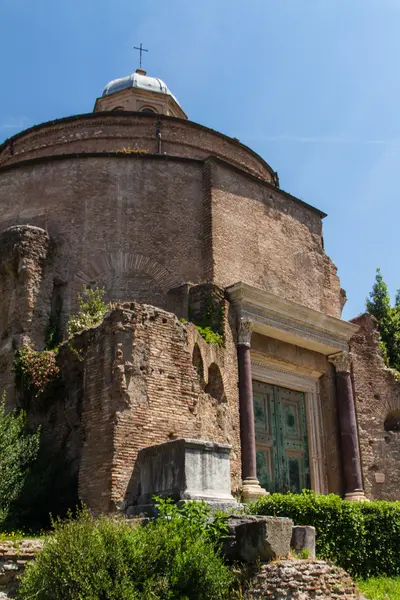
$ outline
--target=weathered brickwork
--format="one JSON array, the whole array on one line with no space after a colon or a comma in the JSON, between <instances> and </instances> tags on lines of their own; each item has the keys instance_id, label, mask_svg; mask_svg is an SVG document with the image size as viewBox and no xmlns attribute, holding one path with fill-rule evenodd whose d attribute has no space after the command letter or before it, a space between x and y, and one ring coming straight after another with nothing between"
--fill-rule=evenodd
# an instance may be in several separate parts
<instances>
[{"instance_id":1,"label":"weathered brickwork","mask_svg":"<svg viewBox=\"0 0 400 600\"><path fill-rule=\"evenodd\" d=\"M392 372L386 368L379 348L379 336L374 318L365 314L351 321L361 327L358 333L351 339L351 351L353 359L353 376L359 433L359 438L365 490L367 495L371 499L400 500L400 431L385 431L384 424L389 413L400 410L400 382L396 380Z\"/></svg>"},{"instance_id":2,"label":"weathered brickwork","mask_svg":"<svg viewBox=\"0 0 400 600\"><path fill-rule=\"evenodd\" d=\"M131 310L126 308L113 311L100 327L85 334L89 337L84 363L84 382L82 414L82 424L84 439L79 475L79 490L81 499L94 509L108 511L123 502L132 500L129 486L138 449L182 436L232 444L231 467L233 486L236 491L240 478L240 451L235 348L228 320L226 331L226 350L205 343L192 325L183 325L173 314L148 306L134 303ZM223 387L222 393L217 393L212 380L216 373L220 375Z\"/></svg>"},{"instance_id":3,"label":"weathered brickwork","mask_svg":"<svg viewBox=\"0 0 400 600\"><path fill-rule=\"evenodd\" d=\"M166 308L166 291L187 282L212 281L222 287L242 281L334 316L340 316L342 297L336 269L323 251L321 237L321 214L262 181L215 160L200 162L147 156L125 155L50 160L36 164L31 163L0 172L1 228L26 223L44 228L54 240L57 248L54 280L65 285L63 307L64 316L74 308L77 292L86 284L104 286L110 299L146 302Z\"/></svg>"},{"instance_id":4,"label":"weathered brickwork","mask_svg":"<svg viewBox=\"0 0 400 600\"><path fill-rule=\"evenodd\" d=\"M242 173L233 174L230 168L215 162L212 171L212 201L214 276L215 283L222 287L241 281L335 317L340 317L343 302L343 298L335 266L325 253L322 244L322 228L321 213L292 199L283 193L261 184Z\"/></svg>"},{"instance_id":5,"label":"weathered brickwork","mask_svg":"<svg viewBox=\"0 0 400 600\"><path fill-rule=\"evenodd\" d=\"M53 276L54 280L65 284L63 307L64 321L67 314L75 309L77 293L86 285L97 285L106 289L108 300L135 300L165 307L166 292L171 288L185 281L201 281L204 276L202 228L202 165L126 159L105 159L67 160L18 169L18 178L12 170L3 174L0 192L2 210L0 220L0 229L26 222L46 229L56 244L56 257Z\"/></svg>"},{"instance_id":6,"label":"weathered brickwork","mask_svg":"<svg viewBox=\"0 0 400 600\"><path fill-rule=\"evenodd\" d=\"M18 134L0 146L0 166L13 164L23 160L65 154L100 152L142 151L152 153L158 153L159 149L156 131L160 127L162 138L162 154L199 159L204 159L211 155L217 156L270 182L275 184L275 174L263 159L253 151L236 140L200 125L184 119L141 113L114 114L107 112L83 115L46 123Z\"/></svg>"},{"instance_id":7,"label":"weathered brickwork","mask_svg":"<svg viewBox=\"0 0 400 600\"><path fill-rule=\"evenodd\" d=\"M262 563L257 570L258 571L251 583L250 588L245 595L246 600L254 600L260 598L267 598L273 600L302 600L317 599L321 600L336 599L356 600L362 597L357 587L347 573L342 569L321 560L282 560L271 563Z\"/></svg>"},{"instance_id":8,"label":"weathered brickwork","mask_svg":"<svg viewBox=\"0 0 400 600\"><path fill-rule=\"evenodd\" d=\"M32 344L37 347L43 347L46 328L48 323L53 285L51 266L53 249L48 233L42 229L30 226L17 226L8 229L0 234L0 392L5 391L7 396L7 403L12 404L14 396L13 383L11 369L14 351L22 345Z\"/></svg>"}]
</instances>

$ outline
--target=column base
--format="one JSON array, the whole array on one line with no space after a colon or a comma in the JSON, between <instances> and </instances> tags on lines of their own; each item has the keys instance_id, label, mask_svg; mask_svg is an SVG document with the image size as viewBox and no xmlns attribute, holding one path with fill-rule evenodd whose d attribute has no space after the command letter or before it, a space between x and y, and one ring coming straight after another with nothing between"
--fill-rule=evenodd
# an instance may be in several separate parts
<instances>
[{"instance_id":1,"label":"column base","mask_svg":"<svg viewBox=\"0 0 400 600\"><path fill-rule=\"evenodd\" d=\"M354 502L358 502L363 501L367 502L371 501L365 496L365 494L363 490L357 490L353 492L345 494L344 499L346 501Z\"/></svg>"},{"instance_id":2,"label":"column base","mask_svg":"<svg viewBox=\"0 0 400 600\"><path fill-rule=\"evenodd\" d=\"M270 493L260 486L258 479L246 478L248 479L243 480L241 490L242 500L245 504L256 500Z\"/></svg>"}]
</instances>

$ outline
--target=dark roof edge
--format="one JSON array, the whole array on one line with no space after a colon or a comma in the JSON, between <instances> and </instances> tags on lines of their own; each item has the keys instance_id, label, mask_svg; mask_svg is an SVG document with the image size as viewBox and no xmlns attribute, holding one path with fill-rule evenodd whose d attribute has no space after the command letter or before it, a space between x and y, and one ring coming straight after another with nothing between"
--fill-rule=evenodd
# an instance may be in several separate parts
<instances>
[{"instance_id":1,"label":"dark roof edge","mask_svg":"<svg viewBox=\"0 0 400 600\"><path fill-rule=\"evenodd\" d=\"M195 122L188 119L158 114L153 114L134 111L102 111L102 112L78 114L52 120L36 125L17 133L4 141L0 146L0 152L11 142L16 140L24 135L36 130L58 124L87 119L95 119L98 117L110 117L114 116L120 118L136 116L152 119L161 120L165 119L167 120L188 123L195 127L212 133L234 144L243 148L263 163L272 174L276 176L276 172L272 168L260 155L237 139Z\"/></svg>"},{"instance_id":2,"label":"dark roof edge","mask_svg":"<svg viewBox=\"0 0 400 600\"><path fill-rule=\"evenodd\" d=\"M236 171L273 191L283 195L290 200L300 204L309 210L317 213L321 218L325 218L327 214L298 198L266 181L231 163L219 157L212 155L206 158L195 158L172 155L141 152L130 153L126 152L86 152L81 153L59 154L36 157L0 166L0 173L31 164L38 164L48 161L54 161L67 159L108 157L137 159L142 158L149 158L162 161L166 161L171 160L177 162L181 162L202 164L208 161L219 163L231 169Z\"/></svg>"}]
</instances>

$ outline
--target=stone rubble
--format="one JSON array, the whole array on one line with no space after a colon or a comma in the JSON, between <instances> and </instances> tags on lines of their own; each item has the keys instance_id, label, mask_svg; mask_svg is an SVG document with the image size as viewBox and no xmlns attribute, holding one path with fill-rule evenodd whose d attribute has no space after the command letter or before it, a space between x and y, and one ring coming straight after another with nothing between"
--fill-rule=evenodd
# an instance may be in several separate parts
<instances>
[{"instance_id":1,"label":"stone rubble","mask_svg":"<svg viewBox=\"0 0 400 600\"><path fill-rule=\"evenodd\" d=\"M266 599L264 600L308 600L312 599L319 600L362 600L362 597L356 585L345 571L338 567L321 560L312 560L285 559L270 563L261 563L256 575L252 579L245 596L246 600Z\"/></svg>"},{"instance_id":2,"label":"stone rubble","mask_svg":"<svg viewBox=\"0 0 400 600\"><path fill-rule=\"evenodd\" d=\"M22 540L8 540L0 541L0 600L7 600L15 597L18 580L18 576L22 574L25 569L27 563L35 559L36 555L43 549L43 540L37 539L24 539Z\"/></svg>"}]
</instances>

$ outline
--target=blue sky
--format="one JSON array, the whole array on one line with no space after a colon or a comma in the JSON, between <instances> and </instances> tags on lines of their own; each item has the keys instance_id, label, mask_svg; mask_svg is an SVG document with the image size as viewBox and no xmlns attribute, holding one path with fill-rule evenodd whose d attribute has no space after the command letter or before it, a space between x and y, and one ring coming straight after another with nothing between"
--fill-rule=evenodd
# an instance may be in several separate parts
<instances>
[{"instance_id":1,"label":"blue sky","mask_svg":"<svg viewBox=\"0 0 400 600\"><path fill-rule=\"evenodd\" d=\"M149 73L165 80L191 119L235 137L258 151L279 174L282 188L328 213L324 223L325 248L336 264L349 300L342 315L348 319L363 311L365 298L373 284L376 266L380 267L393 295L400 284L400 263L398 256L400 145L400 0L162 0L34 0L0 0L0 36L2 51L0 62L0 141L27 127L50 119L90 111L108 80L128 74L138 66L138 56L132 47L142 42L149 51L144 57L144 66Z\"/></svg>"}]
</instances>

